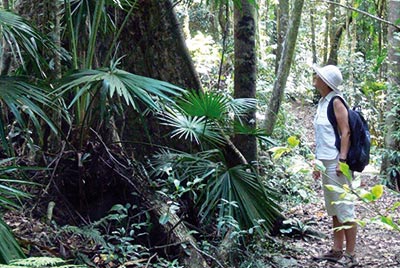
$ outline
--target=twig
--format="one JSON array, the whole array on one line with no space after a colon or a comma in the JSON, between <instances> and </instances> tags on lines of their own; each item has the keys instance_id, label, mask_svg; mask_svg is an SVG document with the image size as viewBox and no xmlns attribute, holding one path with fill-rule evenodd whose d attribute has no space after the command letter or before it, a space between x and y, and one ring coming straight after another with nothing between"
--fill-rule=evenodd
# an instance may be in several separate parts
<instances>
[{"instance_id":1,"label":"twig","mask_svg":"<svg viewBox=\"0 0 400 268\"><path fill-rule=\"evenodd\" d=\"M325 2L331 4L337 5L348 9L362 14L372 18L381 22L385 23L394 27L398 30L400 30L400 26L397 25L391 22L378 17L371 14L362 10L346 5L332 1L326 0L321 0L319 1Z\"/></svg>"},{"instance_id":2,"label":"twig","mask_svg":"<svg viewBox=\"0 0 400 268\"><path fill-rule=\"evenodd\" d=\"M197 247L193 242L192 244L189 240L189 242L193 248L201 254L205 255L206 256L216 262L220 267L224 268L224 266L215 258L209 254L205 252L198 248Z\"/></svg>"},{"instance_id":3,"label":"twig","mask_svg":"<svg viewBox=\"0 0 400 268\"><path fill-rule=\"evenodd\" d=\"M157 254L156 252L155 254L154 254L149 258L147 263L146 264L145 268L147 268L149 266L150 262Z\"/></svg>"}]
</instances>

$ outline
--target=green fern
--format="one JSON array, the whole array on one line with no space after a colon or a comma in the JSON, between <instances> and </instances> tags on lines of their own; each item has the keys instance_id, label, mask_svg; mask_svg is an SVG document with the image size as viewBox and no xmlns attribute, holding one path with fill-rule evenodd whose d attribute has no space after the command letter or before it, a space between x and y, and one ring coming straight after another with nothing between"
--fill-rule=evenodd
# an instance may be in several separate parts
<instances>
[{"instance_id":1,"label":"green fern","mask_svg":"<svg viewBox=\"0 0 400 268\"><path fill-rule=\"evenodd\" d=\"M31 258L21 259L11 261L9 265L0 265L0 268L19 268L23 267L40 268L57 267L68 268L85 268L88 266L82 265L77 265L69 264L65 261L60 258L52 257L29 257Z\"/></svg>"},{"instance_id":2,"label":"green fern","mask_svg":"<svg viewBox=\"0 0 400 268\"><path fill-rule=\"evenodd\" d=\"M65 226L60 229L64 232L79 235L92 241L97 244L104 245L106 244L106 242L99 231L96 228L89 226L90 227Z\"/></svg>"}]
</instances>

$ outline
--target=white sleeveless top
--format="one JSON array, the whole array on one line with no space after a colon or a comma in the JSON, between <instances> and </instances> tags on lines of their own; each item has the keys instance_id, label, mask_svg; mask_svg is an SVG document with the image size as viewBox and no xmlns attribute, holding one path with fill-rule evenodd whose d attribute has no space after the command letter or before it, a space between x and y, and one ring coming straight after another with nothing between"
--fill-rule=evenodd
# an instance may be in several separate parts
<instances>
[{"instance_id":1,"label":"white sleeveless top","mask_svg":"<svg viewBox=\"0 0 400 268\"><path fill-rule=\"evenodd\" d=\"M316 146L315 154L317 159L322 160L332 160L336 159L339 153L335 145L335 137L334 130L328 119L327 115L327 111L328 105L333 96L338 95L333 91L326 96L320 99L317 110L314 120L315 138Z\"/></svg>"}]
</instances>

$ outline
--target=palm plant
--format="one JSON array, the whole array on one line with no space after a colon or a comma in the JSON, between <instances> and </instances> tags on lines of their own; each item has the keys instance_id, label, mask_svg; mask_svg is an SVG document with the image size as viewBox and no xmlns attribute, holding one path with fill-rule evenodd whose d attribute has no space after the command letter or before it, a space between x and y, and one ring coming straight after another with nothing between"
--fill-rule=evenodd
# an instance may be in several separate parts
<instances>
[{"instance_id":1,"label":"palm plant","mask_svg":"<svg viewBox=\"0 0 400 268\"><path fill-rule=\"evenodd\" d=\"M166 111L161 118L166 124L172 127L172 136L187 139L202 144L203 151L192 154L163 151L156 155L154 162L154 176L159 177L168 174L183 185L190 185L195 182L203 187L196 189L199 193L194 200L200 209L200 214L203 221L209 219L218 209L218 215L223 218L232 217L239 223L241 228L249 228L261 224L267 228L271 228L276 218L279 214L279 208L274 199L274 192L270 189L266 189L256 171L253 167L242 161L241 165L230 167L225 160L223 145L233 146L227 134L234 133L234 121L250 109L254 109L255 99L235 99L216 93L188 93L178 101L178 105ZM242 158L241 153L236 150L238 157ZM260 135L259 130L255 135Z\"/></svg>"},{"instance_id":2,"label":"palm plant","mask_svg":"<svg viewBox=\"0 0 400 268\"><path fill-rule=\"evenodd\" d=\"M133 74L117 68L118 61L107 68L101 68L94 70L89 69L85 70L78 70L67 76L61 82L61 86L54 91L57 96L62 97L74 90L76 93L68 105L67 109L75 108L79 110L78 116L75 122L81 131L81 135L80 144L82 145L88 129L93 126L99 125L106 120L105 116L107 111L107 107L113 104L120 105L124 102L136 111L141 112L141 107L154 111L158 111L162 108L161 102L173 102L173 96L179 96L183 90L180 88L169 83ZM100 119L100 122L94 121ZM99 117L93 116L98 114Z\"/></svg>"},{"instance_id":3,"label":"palm plant","mask_svg":"<svg viewBox=\"0 0 400 268\"><path fill-rule=\"evenodd\" d=\"M39 52L38 48L54 48L54 44L48 43L46 38L35 29L23 18L9 11L0 9L0 18L1 36L4 41L4 45L0 45L2 53L5 49L4 46L8 46L14 59L18 62L22 64L23 68L26 69L26 59L28 59L35 63L36 66L43 75L42 65L45 64Z\"/></svg>"},{"instance_id":4,"label":"palm plant","mask_svg":"<svg viewBox=\"0 0 400 268\"><path fill-rule=\"evenodd\" d=\"M30 170L35 168L29 168L21 167L15 164L16 159L12 158L8 158L6 159L0 160L0 208L7 209L15 208L19 208L19 204L14 200L19 200L22 198L29 198L30 195L10 185L15 184L27 184L32 185L33 183L26 181L19 180L15 179L18 172L29 169ZM25 258L24 254L15 239L11 231L8 227L6 223L0 218L0 263L9 263L11 260L16 259Z\"/></svg>"}]
</instances>

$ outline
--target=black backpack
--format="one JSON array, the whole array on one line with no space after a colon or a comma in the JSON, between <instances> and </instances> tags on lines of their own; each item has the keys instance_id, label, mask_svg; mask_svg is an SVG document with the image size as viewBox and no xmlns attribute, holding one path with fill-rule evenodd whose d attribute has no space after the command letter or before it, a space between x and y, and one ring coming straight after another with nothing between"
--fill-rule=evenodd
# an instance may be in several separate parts
<instances>
[{"instance_id":1,"label":"black backpack","mask_svg":"<svg viewBox=\"0 0 400 268\"><path fill-rule=\"evenodd\" d=\"M347 163L349 166L350 170L360 172L364 170L365 166L369 164L370 144L370 134L366 120L364 119L359 110L354 108L350 109L344 100L339 96L333 96L329 104L327 111L328 119L333 127L335 133L336 139L335 144L336 148L340 151L340 146L341 140L339 134L335 114L334 116L333 102L335 98L339 98L348 110L349 123L350 131L351 131L350 140L351 143L347 157Z\"/></svg>"}]
</instances>

